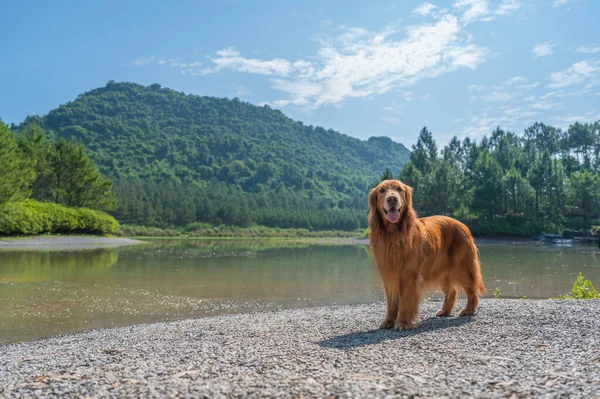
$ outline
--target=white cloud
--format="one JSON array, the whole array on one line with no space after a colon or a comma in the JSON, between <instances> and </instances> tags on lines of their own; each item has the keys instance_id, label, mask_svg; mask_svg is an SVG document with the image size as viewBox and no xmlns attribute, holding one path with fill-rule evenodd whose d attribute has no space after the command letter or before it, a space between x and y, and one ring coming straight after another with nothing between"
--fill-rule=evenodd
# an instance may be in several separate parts
<instances>
[{"instance_id":1,"label":"white cloud","mask_svg":"<svg viewBox=\"0 0 600 399\"><path fill-rule=\"evenodd\" d=\"M405 100L409 102L413 100L414 92L409 90L403 90L402 89L401 94Z\"/></svg>"},{"instance_id":2,"label":"white cloud","mask_svg":"<svg viewBox=\"0 0 600 399\"><path fill-rule=\"evenodd\" d=\"M328 28L327 32L337 32L337 35L317 40L315 53L295 60L275 57L266 58L245 56L238 50L232 47L223 48L203 62L195 60L184 62L174 59L160 59L152 62L179 69L185 75L206 75L228 70L251 74L268 76L270 87L285 95L268 103L277 107L294 106L309 110L325 105L341 106L347 99L371 97L383 94L391 90L398 90L407 102L415 99L427 101L428 95L413 95L410 87L421 80L432 78L458 70L476 69L490 54L486 48L475 43L472 35L465 26L474 21L488 21L501 15L508 15L521 7L520 0L500 0L494 10L490 9L488 0L455 0L452 8L440 9L428 2L423 3L413 11L418 15L433 15L433 20L406 27L391 25L376 31L355 27ZM145 65L150 62L140 60L139 64Z\"/></svg>"},{"instance_id":3,"label":"white cloud","mask_svg":"<svg viewBox=\"0 0 600 399\"><path fill-rule=\"evenodd\" d=\"M489 6L487 0L457 0L453 5L454 8L465 10L461 18L461 22L467 24L482 19L489 14Z\"/></svg>"},{"instance_id":4,"label":"white cloud","mask_svg":"<svg viewBox=\"0 0 600 399\"><path fill-rule=\"evenodd\" d=\"M488 86L480 85L471 85L467 88L470 93L472 93L471 100L473 102L481 101L486 102L492 102L496 103L505 102L515 99L523 99L526 95L527 92L541 84L540 82L528 83L528 79L522 76L516 76L506 80L500 84Z\"/></svg>"},{"instance_id":5,"label":"white cloud","mask_svg":"<svg viewBox=\"0 0 600 399\"><path fill-rule=\"evenodd\" d=\"M577 1L578 0L554 0L552 4L552 7L559 7L567 4L570 3Z\"/></svg>"},{"instance_id":6,"label":"white cloud","mask_svg":"<svg viewBox=\"0 0 600 399\"><path fill-rule=\"evenodd\" d=\"M569 129L569 126L574 124L577 122L583 124L588 123L592 123L600 120L600 112L597 110L593 110L584 114L570 114L566 116L558 116L553 118L557 127L558 127L565 131Z\"/></svg>"},{"instance_id":7,"label":"white cloud","mask_svg":"<svg viewBox=\"0 0 600 399\"><path fill-rule=\"evenodd\" d=\"M430 3L426 2L423 3L413 10L413 13L425 16L425 15L429 15L433 10L437 8L436 6Z\"/></svg>"},{"instance_id":8,"label":"white cloud","mask_svg":"<svg viewBox=\"0 0 600 399\"><path fill-rule=\"evenodd\" d=\"M554 46L553 42L549 41L548 42L542 43L536 45L532 48L532 52L534 56L534 58L542 58L549 55L553 54L554 52L553 48Z\"/></svg>"},{"instance_id":9,"label":"white cloud","mask_svg":"<svg viewBox=\"0 0 600 399\"><path fill-rule=\"evenodd\" d=\"M563 108L563 104L554 100L547 100L556 95L536 95L541 85L540 81L532 82L522 76L515 76L495 85L471 85L466 88L472 95L471 100L480 103L491 103L481 111L474 115L465 123L461 123L462 130L458 130L459 133L472 138L479 138L485 135L489 135L498 125L506 130L517 131L525 126L530 125L548 112L552 112Z\"/></svg>"},{"instance_id":10,"label":"white cloud","mask_svg":"<svg viewBox=\"0 0 600 399\"><path fill-rule=\"evenodd\" d=\"M398 117L388 116L387 117L383 117L382 120L389 123L394 124L400 124L401 122L401 121Z\"/></svg>"},{"instance_id":11,"label":"white cloud","mask_svg":"<svg viewBox=\"0 0 600 399\"><path fill-rule=\"evenodd\" d=\"M503 0L496 10L495 9L495 14L498 15L509 15L521 8L522 8L523 5L521 4L519 0Z\"/></svg>"},{"instance_id":12,"label":"white cloud","mask_svg":"<svg viewBox=\"0 0 600 399\"><path fill-rule=\"evenodd\" d=\"M539 110L549 110L562 108L563 103L551 103L543 101L539 101L532 105L532 108Z\"/></svg>"},{"instance_id":13,"label":"white cloud","mask_svg":"<svg viewBox=\"0 0 600 399\"><path fill-rule=\"evenodd\" d=\"M557 113L567 108L568 102L564 103L560 100L577 96L592 95L597 91L596 87L600 84L600 60L589 60L574 64L570 67L562 71L554 73L549 76L550 86L554 90L544 93L539 81L530 83L524 76L515 76L495 85L489 85L474 84L467 87L468 92L472 94L472 100L483 104L491 103L464 122L459 122L456 133L476 139L489 134L498 126L515 132L540 120L556 120L555 126L568 129L568 124L578 120L582 122L589 122L600 119L600 113L597 109L582 115L571 115L556 117Z\"/></svg>"},{"instance_id":14,"label":"white cloud","mask_svg":"<svg viewBox=\"0 0 600 399\"><path fill-rule=\"evenodd\" d=\"M218 52L216 57L209 58L216 66L203 69L202 73L213 73L226 69L255 74L272 75L271 87L286 94L288 98L276 100L273 104L280 107L292 105L308 108L315 108L326 104L339 105L349 98L357 98L383 94L394 88L406 88L423 79L435 77L459 69L474 69L486 59L487 49L472 43L461 27L458 17L452 14L442 14L435 22L408 27L402 31L391 25L375 32L359 28L345 28L338 36L319 41L316 56L292 62L284 59L261 60L245 58L236 50L230 47ZM409 90L403 90L405 99L410 99L412 95Z\"/></svg>"},{"instance_id":15,"label":"white cloud","mask_svg":"<svg viewBox=\"0 0 600 399\"><path fill-rule=\"evenodd\" d=\"M523 83L527 81L527 78L526 78L522 76L515 76L515 77L508 79L505 81L505 85L507 86L511 86L519 83Z\"/></svg>"},{"instance_id":16,"label":"white cloud","mask_svg":"<svg viewBox=\"0 0 600 399\"><path fill-rule=\"evenodd\" d=\"M579 53L590 54L594 54L600 52L600 45L592 44L594 45L585 45L574 48L574 51Z\"/></svg>"},{"instance_id":17,"label":"white cloud","mask_svg":"<svg viewBox=\"0 0 600 399\"><path fill-rule=\"evenodd\" d=\"M238 51L231 47L217 51L217 57L209 59L216 65L212 68L202 69L202 73L208 74L217 72L222 69L230 69L255 74L287 76L292 70L292 64L287 60L277 58L265 61L258 59L241 57Z\"/></svg>"},{"instance_id":18,"label":"white cloud","mask_svg":"<svg viewBox=\"0 0 600 399\"><path fill-rule=\"evenodd\" d=\"M524 125L531 120L531 118L537 116L539 112L526 109L520 106L507 105L502 107L485 109L480 115L476 115L471 117L468 125L460 132L464 135L475 139L491 133L496 127L500 126L506 130L516 131L519 127Z\"/></svg>"},{"instance_id":19,"label":"white cloud","mask_svg":"<svg viewBox=\"0 0 600 399\"><path fill-rule=\"evenodd\" d=\"M244 86L241 86L237 87L233 94L234 97L252 96L255 94L254 93Z\"/></svg>"},{"instance_id":20,"label":"white cloud","mask_svg":"<svg viewBox=\"0 0 600 399\"><path fill-rule=\"evenodd\" d=\"M404 104L393 102L391 105L384 107L384 111L395 114L400 114L403 112Z\"/></svg>"},{"instance_id":21,"label":"white cloud","mask_svg":"<svg viewBox=\"0 0 600 399\"><path fill-rule=\"evenodd\" d=\"M498 16L506 16L512 14L524 6L523 5L520 0L502 0L498 5L496 9L492 11L490 8L489 0L458 0L453 3L453 7L458 10L463 12L460 19L463 24L466 25L473 22L480 21L486 22L493 21Z\"/></svg>"},{"instance_id":22,"label":"white cloud","mask_svg":"<svg viewBox=\"0 0 600 399\"><path fill-rule=\"evenodd\" d=\"M132 62L133 65L137 67L142 67L147 65L151 63L155 58L155 56L150 56L152 57L141 57Z\"/></svg>"},{"instance_id":23,"label":"white cloud","mask_svg":"<svg viewBox=\"0 0 600 399\"><path fill-rule=\"evenodd\" d=\"M581 61L562 71L551 73L549 77L550 82L547 87L554 88L561 88L581 83L586 81L592 84L589 88L590 89L596 81L600 68L597 61Z\"/></svg>"}]
</instances>

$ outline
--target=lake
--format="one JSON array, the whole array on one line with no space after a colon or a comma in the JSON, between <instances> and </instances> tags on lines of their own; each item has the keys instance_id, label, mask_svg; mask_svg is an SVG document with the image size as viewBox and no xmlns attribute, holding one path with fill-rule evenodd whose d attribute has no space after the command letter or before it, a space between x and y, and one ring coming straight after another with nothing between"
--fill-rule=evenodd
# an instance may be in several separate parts
<instances>
[{"instance_id":1,"label":"lake","mask_svg":"<svg viewBox=\"0 0 600 399\"><path fill-rule=\"evenodd\" d=\"M206 316L218 314L331 304L367 303L384 299L380 283L364 245L349 245L279 240L184 240L151 240L146 244L119 248L72 251L46 251L4 250L0 252L0 344L30 340L81 330ZM549 298L569 292L578 272L600 285L600 251L594 246L556 246L538 243L480 242L478 246L480 250L484 280L490 297L497 286L501 297ZM431 292L428 297L440 297L439 293Z\"/></svg>"}]
</instances>

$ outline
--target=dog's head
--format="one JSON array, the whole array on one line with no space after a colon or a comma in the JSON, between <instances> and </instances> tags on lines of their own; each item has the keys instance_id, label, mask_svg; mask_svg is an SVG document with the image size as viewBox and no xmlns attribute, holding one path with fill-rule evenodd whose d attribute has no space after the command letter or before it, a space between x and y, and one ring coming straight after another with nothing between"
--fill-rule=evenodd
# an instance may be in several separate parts
<instances>
[{"instance_id":1,"label":"dog's head","mask_svg":"<svg viewBox=\"0 0 600 399\"><path fill-rule=\"evenodd\" d=\"M378 216L387 223L395 224L407 214L412 211L412 188L403 183L398 180L385 180L372 189L369 196L370 215L374 216Z\"/></svg>"}]
</instances>

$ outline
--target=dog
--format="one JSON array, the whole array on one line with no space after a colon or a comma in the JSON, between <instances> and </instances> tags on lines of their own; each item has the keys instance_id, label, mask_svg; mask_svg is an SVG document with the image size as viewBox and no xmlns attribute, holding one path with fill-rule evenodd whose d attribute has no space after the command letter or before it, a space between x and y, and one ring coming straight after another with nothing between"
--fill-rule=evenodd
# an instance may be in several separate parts
<instances>
[{"instance_id":1,"label":"dog","mask_svg":"<svg viewBox=\"0 0 600 399\"><path fill-rule=\"evenodd\" d=\"M408 330L418 327L417 319L422 292L427 288L440 288L445 296L442 307L437 313L438 318L449 316L455 305L459 287L465 291L467 298L466 307L460 312L460 316L474 315L479 304L479 296L486 292L482 279L478 251L468 227L453 218L442 216L418 218L412 203L413 189L399 180L384 180L369 192L369 250L383 283L387 305L386 317L380 325L382 329Z\"/></svg>"}]
</instances>

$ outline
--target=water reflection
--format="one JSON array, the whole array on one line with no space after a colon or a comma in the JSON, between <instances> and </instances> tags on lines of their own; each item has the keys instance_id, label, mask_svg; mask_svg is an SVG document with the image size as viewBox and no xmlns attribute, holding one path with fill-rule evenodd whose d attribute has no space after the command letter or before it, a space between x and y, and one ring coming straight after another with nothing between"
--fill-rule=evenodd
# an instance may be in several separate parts
<instances>
[{"instance_id":1,"label":"water reflection","mask_svg":"<svg viewBox=\"0 0 600 399\"><path fill-rule=\"evenodd\" d=\"M61 252L0 252L0 343L28 340L84 329L116 326L226 313L336 303L340 304L370 302L383 299L379 281L364 245L322 245L301 241L260 240L256 241L222 240L155 240L146 245L119 248ZM480 248L484 279L490 295L496 286L504 297L552 297L569 291L579 270L600 285L600 251L592 247L555 247L532 244L482 244Z\"/></svg>"}]
</instances>

